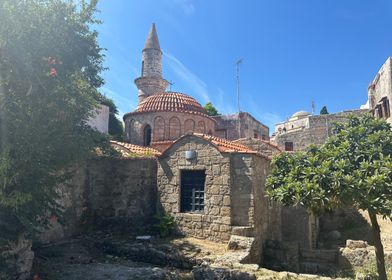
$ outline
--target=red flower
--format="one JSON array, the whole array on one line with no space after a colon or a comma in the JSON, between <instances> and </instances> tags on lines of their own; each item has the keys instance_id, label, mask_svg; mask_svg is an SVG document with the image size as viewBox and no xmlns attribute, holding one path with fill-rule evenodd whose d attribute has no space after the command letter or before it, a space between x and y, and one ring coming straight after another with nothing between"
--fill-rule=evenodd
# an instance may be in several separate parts
<instances>
[{"instance_id":1,"label":"red flower","mask_svg":"<svg viewBox=\"0 0 392 280\"><path fill-rule=\"evenodd\" d=\"M57 76L57 70L56 69L52 67L51 69L50 67L50 71L49 75L53 77Z\"/></svg>"},{"instance_id":2,"label":"red flower","mask_svg":"<svg viewBox=\"0 0 392 280\"><path fill-rule=\"evenodd\" d=\"M53 222L51 223L57 222L58 219L57 218L53 213L49 218L50 222Z\"/></svg>"}]
</instances>

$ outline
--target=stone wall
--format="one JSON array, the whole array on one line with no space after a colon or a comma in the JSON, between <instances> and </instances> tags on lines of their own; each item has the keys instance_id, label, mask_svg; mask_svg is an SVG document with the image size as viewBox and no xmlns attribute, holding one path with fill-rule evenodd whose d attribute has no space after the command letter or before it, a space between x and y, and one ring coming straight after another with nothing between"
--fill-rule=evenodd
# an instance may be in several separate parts
<instances>
[{"instance_id":1,"label":"stone wall","mask_svg":"<svg viewBox=\"0 0 392 280\"><path fill-rule=\"evenodd\" d=\"M33 264L34 254L31 249L32 245L32 241L26 239L23 234L20 234L15 241L10 242L6 247L0 247L0 280L8 280L12 279L19 280L25 280L30 279L30 272Z\"/></svg>"},{"instance_id":2,"label":"stone wall","mask_svg":"<svg viewBox=\"0 0 392 280\"><path fill-rule=\"evenodd\" d=\"M218 241L229 240L231 229L231 213L230 206L231 202L230 191L230 154L222 154L213 146L209 143L195 136L189 136L181 139L162 155L158 162L158 192L163 211L170 213L175 217L180 232L186 235ZM180 213L180 180L181 170L205 170L206 175L204 200L205 204L203 213ZM197 151L197 158L193 160L185 160L185 153L188 149Z\"/></svg>"},{"instance_id":3,"label":"stone wall","mask_svg":"<svg viewBox=\"0 0 392 280\"><path fill-rule=\"evenodd\" d=\"M215 136L219 137L224 139L233 140L241 138L259 138L265 140L269 140L269 128L254 118L253 116L246 112L241 112L241 113L230 115L221 115L212 117L217 121Z\"/></svg>"},{"instance_id":4,"label":"stone wall","mask_svg":"<svg viewBox=\"0 0 392 280\"><path fill-rule=\"evenodd\" d=\"M150 125L152 132L152 141L154 142L171 140L175 140L184 135L191 132L194 132L206 134L210 133L212 135L215 130L215 123L213 119L203 115L185 113L175 112L148 112L144 113L131 113L125 118L126 138L127 142L139 145L144 145L144 128L146 125Z\"/></svg>"},{"instance_id":5,"label":"stone wall","mask_svg":"<svg viewBox=\"0 0 392 280\"><path fill-rule=\"evenodd\" d=\"M239 143L248 147L254 151L256 151L265 156L269 157L280 153L281 151L278 146L269 142L265 140L253 138L242 138L237 140L233 142Z\"/></svg>"},{"instance_id":6,"label":"stone wall","mask_svg":"<svg viewBox=\"0 0 392 280\"><path fill-rule=\"evenodd\" d=\"M141 234L151 226L152 219L156 212L156 171L157 167L155 159L127 159L104 158L90 161L76 170L75 176L66 184L60 187L61 203L65 210L64 214L65 224L60 226L56 219L51 219L52 227L41 234L41 242L51 242L77 235L87 230L104 229L116 230L119 234L124 231L130 234Z\"/></svg>"},{"instance_id":7,"label":"stone wall","mask_svg":"<svg viewBox=\"0 0 392 280\"><path fill-rule=\"evenodd\" d=\"M274 139L274 143L276 143L280 149L285 150L285 142L293 142L294 151L300 151L305 150L308 146L312 144L319 145L325 143L326 139L333 134L334 123L346 121L348 116L352 114L353 115L359 116L368 112L368 110L354 110L350 111L345 111L340 113L324 115L308 116L308 127L306 127L285 132L281 132L275 135Z\"/></svg>"},{"instance_id":8,"label":"stone wall","mask_svg":"<svg viewBox=\"0 0 392 280\"><path fill-rule=\"evenodd\" d=\"M306 116L299 118L289 119L288 121L280 123L276 125L275 126L275 132L277 133L285 130L288 131L298 129L308 128L309 126L309 117L307 116Z\"/></svg>"},{"instance_id":9,"label":"stone wall","mask_svg":"<svg viewBox=\"0 0 392 280\"><path fill-rule=\"evenodd\" d=\"M317 238L314 234L315 229L317 231L314 227L316 223L314 217L308 214L306 210L302 207L298 206L299 207L282 207L282 241L289 242L297 244L302 248L310 249L311 248L315 248Z\"/></svg>"},{"instance_id":10,"label":"stone wall","mask_svg":"<svg viewBox=\"0 0 392 280\"><path fill-rule=\"evenodd\" d=\"M88 213L91 218L90 224L95 228L109 229L118 233L125 232L136 234L143 234L150 226L156 211L156 181L157 167L155 159L103 159L89 162L87 170L87 179L85 193Z\"/></svg>"}]
</instances>

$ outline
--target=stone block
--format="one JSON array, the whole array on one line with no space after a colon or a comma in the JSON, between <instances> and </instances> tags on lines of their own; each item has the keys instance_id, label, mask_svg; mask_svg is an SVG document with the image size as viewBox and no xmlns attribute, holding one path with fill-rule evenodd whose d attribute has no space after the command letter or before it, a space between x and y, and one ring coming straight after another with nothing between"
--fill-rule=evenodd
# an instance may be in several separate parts
<instances>
[{"instance_id":1,"label":"stone block","mask_svg":"<svg viewBox=\"0 0 392 280\"><path fill-rule=\"evenodd\" d=\"M220 195L212 195L210 201L212 205L221 205L223 200L223 197Z\"/></svg>"},{"instance_id":2,"label":"stone block","mask_svg":"<svg viewBox=\"0 0 392 280\"><path fill-rule=\"evenodd\" d=\"M230 206L231 202L230 196L226 195L224 196L223 197L223 205L226 206Z\"/></svg>"},{"instance_id":3,"label":"stone block","mask_svg":"<svg viewBox=\"0 0 392 280\"><path fill-rule=\"evenodd\" d=\"M221 174L221 168L219 164L215 164L214 166L213 164L212 171L214 172L212 172L214 176L217 176Z\"/></svg>"},{"instance_id":4,"label":"stone block","mask_svg":"<svg viewBox=\"0 0 392 280\"><path fill-rule=\"evenodd\" d=\"M222 206L220 209L220 215L223 216L230 216L230 207Z\"/></svg>"},{"instance_id":5,"label":"stone block","mask_svg":"<svg viewBox=\"0 0 392 280\"><path fill-rule=\"evenodd\" d=\"M220 186L218 185L213 185L209 188L208 189L208 193L215 195L221 194L220 193Z\"/></svg>"}]
</instances>

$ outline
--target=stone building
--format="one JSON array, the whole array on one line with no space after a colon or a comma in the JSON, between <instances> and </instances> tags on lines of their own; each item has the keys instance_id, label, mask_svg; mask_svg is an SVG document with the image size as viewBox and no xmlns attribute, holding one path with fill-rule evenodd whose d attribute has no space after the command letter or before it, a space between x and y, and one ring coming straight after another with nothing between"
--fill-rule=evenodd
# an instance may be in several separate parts
<instances>
[{"instance_id":1,"label":"stone building","mask_svg":"<svg viewBox=\"0 0 392 280\"><path fill-rule=\"evenodd\" d=\"M368 88L368 105L370 110L376 118L385 118L388 122L392 124L391 108L392 92L392 57L389 57L386 61L382 66L373 80L370 84Z\"/></svg>"},{"instance_id":2,"label":"stone building","mask_svg":"<svg viewBox=\"0 0 392 280\"><path fill-rule=\"evenodd\" d=\"M105 105L100 104L92 113L92 116L87 120L87 124L91 127L99 131L100 132L105 133L107 134L109 130L109 107Z\"/></svg>"},{"instance_id":3,"label":"stone building","mask_svg":"<svg viewBox=\"0 0 392 280\"><path fill-rule=\"evenodd\" d=\"M132 112L125 114L123 118L125 123L126 141L133 144L145 146L152 146L160 151L164 151L168 147L177 139L186 134L195 132L204 134L215 135L223 138L232 140L245 137L251 137L260 138L265 140L269 140L269 129L248 113L244 112L232 115L225 115L210 117L201 105L192 97L183 93L175 92L165 92L168 82L162 77L162 54L155 25L153 24L147 38L142 54L141 77L135 79L135 83L138 89L138 104L136 109Z\"/></svg>"},{"instance_id":4,"label":"stone building","mask_svg":"<svg viewBox=\"0 0 392 280\"><path fill-rule=\"evenodd\" d=\"M206 134L213 134L215 127L215 120L208 116L202 106L196 100L191 97L181 93L171 92L156 93L140 102L135 111L124 115L127 141L134 144L146 146L161 147L163 142L167 141L171 142L177 139L184 134L195 132Z\"/></svg>"},{"instance_id":5,"label":"stone building","mask_svg":"<svg viewBox=\"0 0 392 280\"><path fill-rule=\"evenodd\" d=\"M265 196L264 187L270 161L268 157L243 145L212 136L200 134L190 134L180 138L171 145L158 159L158 170L157 181L159 202L164 212L168 212L174 216L180 232L187 235L221 242L229 240L231 235L239 235L254 236L261 253L262 241L269 239L280 240L280 215L279 208L270 203Z\"/></svg>"},{"instance_id":6,"label":"stone building","mask_svg":"<svg viewBox=\"0 0 392 280\"><path fill-rule=\"evenodd\" d=\"M253 150L258 152L263 155L269 157L271 157L282 152L282 151L278 146L274 144L269 141L260 139L261 138L254 138L250 137L248 138L241 138L233 141L234 143L238 143L246 146Z\"/></svg>"},{"instance_id":7,"label":"stone building","mask_svg":"<svg viewBox=\"0 0 392 280\"><path fill-rule=\"evenodd\" d=\"M269 140L269 128L265 125L256 120L253 116L246 112L241 112L236 114L228 115L220 115L212 117L217 121L215 132L215 135L219 137L224 139L233 140L241 138L259 138L263 140Z\"/></svg>"},{"instance_id":8,"label":"stone building","mask_svg":"<svg viewBox=\"0 0 392 280\"><path fill-rule=\"evenodd\" d=\"M326 140L333 132L334 123L345 121L349 115L360 115L369 111L364 109L362 110L349 110L333 114L319 115L313 115L305 111L301 111L294 113L286 122L278 123L275 127L275 131L271 140L273 142L282 150L287 151L301 151L306 149L311 144L319 145L323 144Z\"/></svg>"}]
</instances>

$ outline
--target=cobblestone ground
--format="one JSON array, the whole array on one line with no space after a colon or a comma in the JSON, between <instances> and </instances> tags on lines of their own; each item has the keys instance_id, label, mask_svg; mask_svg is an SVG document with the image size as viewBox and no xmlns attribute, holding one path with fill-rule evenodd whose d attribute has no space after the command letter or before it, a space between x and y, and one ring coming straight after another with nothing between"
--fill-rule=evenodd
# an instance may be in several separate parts
<instances>
[{"instance_id":1,"label":"cobblestone ground","mask_svg":"<svg viewBox=\"0 0 392 280\"><path fill-rule=\"evenodd\" d=\"M218 264L222 256L226 253L226 244L221 244L190 238L181 238L169 240L159 240L141 244L134 241L125 240L116 238L96 236L91 236L68 241L63 243L36 249L36 256L33 275L38 275L40 280L168 280L218 280L222 279L231 280L269 280L278 279L282 280L291 279L332 279L315 275L302 275L284 272L277 272L260 268L256 265L241 265L226 267Z\"/></svg>"},{"instance_id":2,"label":"cobblestone ground","mask_svg":"<svg viewBox=\"0 0 392 280\"><path fill-rule=\"evenodd\" d=\"M145 279L147 280L164 279L193 279L190 268L194 264L202 262L202 258L208 262L213 262L217 255L225 253L225 245L202 241L190 238L182 238L171 240L159 240L148 246L156 256L145 256L150 253L145 251L139 253L138 261L131 261L129 257L124 255L119 257L123 252L112 248L108 248L107 244L111 244L112 239L106 241L103 237L98 237L90 237L72 240L52 246L42 247L36 250L36 256L33 271L33 276L38 275L41 280L131 280ZM113 242L124 244L123 248L130 248L132 256L135 256L143 245L125 240L119 241L117 240ZM178 268L164 264L168 258L171 263L178 267L189 267L188 269ZM189 265L185 260L191 260ZM114 254L109 254L110 249ZM147 259L143 263L143 257ZM154 250L155 246L160 249ZM147 262L153 262L153 264Z\"/></svg>"}]
</instances>

